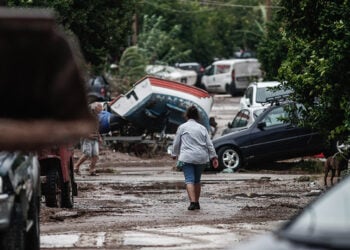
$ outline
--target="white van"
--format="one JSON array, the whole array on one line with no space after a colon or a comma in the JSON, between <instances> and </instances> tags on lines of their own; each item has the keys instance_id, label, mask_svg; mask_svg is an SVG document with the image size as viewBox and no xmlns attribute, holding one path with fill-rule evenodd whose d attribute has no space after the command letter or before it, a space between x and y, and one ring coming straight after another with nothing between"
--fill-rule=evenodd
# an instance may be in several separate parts
<instances>
[{"instance_id":1,"label":"white van","mask_svg":"<svg viewBox=\"0 0 350 250\"><path fill-rule=\"evenodd\" d=\"M260 68L260 64L257 59L250 58L248 59L233 59L216 61L206 68L205 72L202 78L202 83L207 91L213 93L226 93L230 94L234 96L245 91L250 82L255 81L261 80L262 74Z\"/></svg>"}]
</instances>

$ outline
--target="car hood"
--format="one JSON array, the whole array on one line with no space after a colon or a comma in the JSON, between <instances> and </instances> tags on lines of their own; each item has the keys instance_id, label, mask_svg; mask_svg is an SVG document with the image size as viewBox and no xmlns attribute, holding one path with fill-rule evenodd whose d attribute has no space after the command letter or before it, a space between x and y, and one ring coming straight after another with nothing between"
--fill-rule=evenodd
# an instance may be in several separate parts
<instances>
[{"instance_id":1,"label":"car hood","mask_svg":"<svg viewBox=\"0 0 350 250\"><path fill-rule=\"evenodd\" d=\"M242 137L246 136L247 134L251 133L251 127L244 129L239 129L241 130L231 132L227 134L221 136L217 138L212 141L215 148L216 147L225 144L235 144L235 141Z\"/></svg>"},{"instance_id":2,"label":"car hood","mask_svg":"<svg viewBox=\"0 0 350 250\"><path fill-rule=\"evenodd\" d=\"M279 237L273 233L268 233L263 235L254 237L252 238L248 241L240 243L237 245L231 248L227 248L227 249L238 250L296 250L294 249L303 250L315 250L315 248L312 248L306 245L298 244L280 237ZM317 250L322 250L322 249L326 250L326 248L317 248Z\"/></svg>"},{"instance_id":3,"label":"car hood","mask_svg":"<svg viewBox=\"0 0 350 250\"><path fill-rule=\"evenodd\" d=\"M231 128L226 128L223 130L223 134L221 135L225 135L231 133L236 132L247 129L249 127L247 126L243 127L239 127Z\"/></svg>"}]
</instances>

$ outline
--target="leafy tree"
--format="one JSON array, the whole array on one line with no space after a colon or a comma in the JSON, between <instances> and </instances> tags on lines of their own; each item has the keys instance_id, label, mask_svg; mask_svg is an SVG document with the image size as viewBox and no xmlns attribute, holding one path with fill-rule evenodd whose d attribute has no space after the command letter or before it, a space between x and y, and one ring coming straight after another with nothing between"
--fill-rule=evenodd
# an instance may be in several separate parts
<instances>
[{"instance_id":1,"label":"leafy tree","mask_svg":"<svg viewBox=\"0 0 350 250\"><path fill-rule=\"evenodd\" d=\"M65 1L59 0L33 0L29 1L23 0L8 0L8 6L35 7L47 7L55 9L58 14L58 21L67 31L71 31L79 39L83 54L88 64L91 64L92 70L96 73L101 73L110 62L119 58L124 48L129 45L129 38L132 33L131 26L135 10L134 6L138 0L119 1L115 0L69 0Z\"/></svg>"},{"instance_id":2,"label":"leafy tree","mask_svg":"<svg viewBox=\"0 0 350 250\"><path fill-rule=\"evenodd\" d=\"M119 70L117 76L121 81L120 91L128 90L135 82L145 75L145 69L147 64L173 64L178 60L184 60L190 52L189 50L185 51L181 51L177 37L178 32L182 29L179 25L174 26L168 33L161 29L165 25L163 17L150 16L152 17L145 16L142 30L138 37L138 44L135 46L128 47L124 52L119 63Z\"/></svg>"},{"instance_id":3,"label":"leafy tree","mask_svg":"<svg viewBox=\"0 0 350 250\"><path fill-rule=\"evenodd\" d=\"M303 124L312 127L333 138L337 138L349 134L350 130L350 60L350 22L348 17L350 12L350 2L346 0L333 1L329 0L316 1L310 0L281 0L282 8L279 13L280 23L279 33L274 38L282 37L282 47L286 47L288 51L279 69L278 77L285 81L285 86L293 88L295 92L292 97L297 102L304 104L305 108Z\"/></svg>"},{"instance_id":4,"label":"leafy tree","mask_svg":"<svg viewBox=\"0 0 350 250\"><path fill-rule=\"evenodd\" d=\"M146 58L145 53L136 46L131 46L126 49L122 55L121 59L119 63L119 69L117 75L120 83L118 87L118 92L122 93L130 89L135 82L140 79L145 75L145 69L148 62Z\"/></svg>"},{"instance_id":5,"label":"leafy tree","mask_svg":"<svg viewBox=\"0 0 350 250\"><path fill-rule=\"evenodd\" d=\"M178 60L183 60L187 57L191 50L181 50L180 46L181 42L177 39L178 34L181 30L181 25L175 25L167 32L161 29L165 23L164 17L149 16L145 15L144 17L143 28L138 38L138 47L142 49L150 64L155 64L159 63L164 64L174 64Z\"/></svg>"},{"instance_id":6,"label":"leafy tree","mask_svg":"<svg viewBox=\"0 0 350 250\"><path fill-rule=\"evenodd\" d=\"M281 21L274 20L266 25L266 31L262 37L260 42L257 48L257 57L262 66L262 70L265 72L264 79L267 80L279 80L284 81L278 78L278 71L282 63L286 59L288 51L287 41L284 37L284 31L281 27Z\"/></svg>"},{"instance_id":7,"label":"leafy tree","mask_svg":"<svg viewBox=\"0 0 350 250\"><path fill-rule=\"evenodd\" d=\"M143 1L141 15L146 14L149 16L162 16L166 21L163 30L168 31L176 25L181 25L182 28L177 38L181 41L182 50L191 50L189 60L198 61L205 65L210 64L216 58L231 58L238 49L246 49L255 50L259 40L263 34L259 25L263 23L263 14L259 5L265 1L259 0L220 0L207 2L197 1L185 1L177 0L173 1L155 0Z\"/></svg>"}]
</instances>

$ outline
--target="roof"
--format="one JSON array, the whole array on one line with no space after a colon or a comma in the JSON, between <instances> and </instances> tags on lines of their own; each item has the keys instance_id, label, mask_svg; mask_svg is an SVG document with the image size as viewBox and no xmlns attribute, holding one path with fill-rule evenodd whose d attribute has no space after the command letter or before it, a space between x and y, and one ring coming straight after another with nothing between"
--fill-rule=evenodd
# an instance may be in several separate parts
<instances>
[{"instance_id":1,"label":"roof","mask_svg":"<svg viewBox=\"0 0 350 250\"><path fill-rule=\"evenodd\" d=\"M266 81L262 82L254 82L250 84L255 85L259 88L264 87L273 87L281 84L280 82L276 81Z\"/></svg>"},{"instance_id":2,"label":"roof","mask_svg":"<svg viewBox=\"0 0 350 250\"><path fill-rule=\"evenodd\" d=\"M241 59L232 59L220 60L213 62L214 66L216 64L226 64L224 63L229 64L239 62L258 62L258 59L253 58L249 58L245 59L243 58Z\"/></svg>"}]
</instances>

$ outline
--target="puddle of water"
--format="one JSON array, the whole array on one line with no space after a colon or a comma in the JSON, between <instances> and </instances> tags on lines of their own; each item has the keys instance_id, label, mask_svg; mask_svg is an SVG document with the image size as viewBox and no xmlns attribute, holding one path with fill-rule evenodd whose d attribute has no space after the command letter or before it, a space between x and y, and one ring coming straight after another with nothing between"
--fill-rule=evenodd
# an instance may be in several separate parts
<instances>
[{"instance_id":1,"label":"puddle of water","mask_svg":"<svg viewBox=\"0 0 350 250\"><path fill-rule=\"evenodd\" d=\"M177 246L191 243L191 241L187 239L182 239L175 236L159 235L157 231L157 233L145 232L129 231L124 233L124 245L127 246L154 246L152 247L161 246Z\"/></svg>"},{"instance_id":2,"label":"puddle of water","mask_svg":"<svg viewBox=\"0 0 350 250\"><path fill-rule=\"evenodd\" d=\"M199 226L168 227L150 228L142 228L132 231L127 231L123 233L100 232L94 233L87 233L67 232L60 234L41 235L41 248L46 248L50 249L58 248L73 249L78 247L89 248L111 247L118 248L123 246L130 247L136 247L143 250L152 249L166 249L170 250L187 249L219 249L224 248L238 242L238 236L234 233L227 229L223 229L207 226Z\"/></svg>"},{"instance_id":3,"label":"puddle of water","mask_svg":"<svg viewBox=\"0 0 350 250\"><path fill-rule=\"evenodd\" d=\"M42 235L40 238L41 248L59 248L64 247L71 248L79 241L80 235L80 234L73 233L71 234L60 234Z\"/></svg>"}]
</instances>

